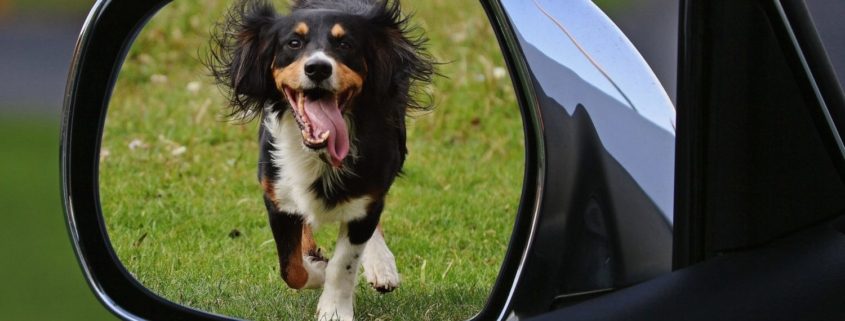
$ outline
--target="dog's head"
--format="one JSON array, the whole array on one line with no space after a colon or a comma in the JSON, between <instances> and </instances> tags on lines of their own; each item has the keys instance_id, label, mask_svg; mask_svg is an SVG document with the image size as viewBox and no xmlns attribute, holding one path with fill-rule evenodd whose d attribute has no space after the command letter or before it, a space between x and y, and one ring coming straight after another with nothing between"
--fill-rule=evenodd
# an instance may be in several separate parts
<instances>
[{"instance_id":1,"label":"dog's head","mask_svg":"<svg viewBox=\"0 0 845 321\"><path fill-rule=\"evenodd\" d=\"M339 166L348 152L351 139L345 117L358 108L401 108L401 111L384 110L404 117L404 107L421 107L409 92L415 80L430 81L432 67L429 57L422 49L425 38L408 36L407 20L401 17L398 2L358 0L333 1L317 0L302 0L295 2L289 15L279 15L271 5L263 1L243 1L232 8L225 23L221 24L214 38L209 65L218 82L229 89L230 104L234 114L259 115L265 106L279 102L287 103L300 127L304 145L315 150L326 150L333 166ZM372 106L361 106L361 100ZM383 115L388 119L396 115Z\"/></svg>"}]
</instances>

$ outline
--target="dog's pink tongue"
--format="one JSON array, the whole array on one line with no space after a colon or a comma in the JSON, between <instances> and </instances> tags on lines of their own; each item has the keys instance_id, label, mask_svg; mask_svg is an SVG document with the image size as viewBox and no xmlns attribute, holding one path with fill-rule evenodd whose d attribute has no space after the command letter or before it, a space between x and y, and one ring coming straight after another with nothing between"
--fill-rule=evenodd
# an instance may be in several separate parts
<instances>
[{"instance_id":1,"label":"dog's pink tongue","mask_svg":"<svg viewBox=\"0 0 845 321\"><path fill-rule=\"evenodd\" d=\"M318 136L327 130L329 134L327 145L327 149L330 155L333 167L341 167L343 159L347 156L349 149L349 140L347 127L334 97L327 96L321 99L313 100L306 98L304 103L305 111L313 127L313 135Z\"/></svg>"}]
</instances>

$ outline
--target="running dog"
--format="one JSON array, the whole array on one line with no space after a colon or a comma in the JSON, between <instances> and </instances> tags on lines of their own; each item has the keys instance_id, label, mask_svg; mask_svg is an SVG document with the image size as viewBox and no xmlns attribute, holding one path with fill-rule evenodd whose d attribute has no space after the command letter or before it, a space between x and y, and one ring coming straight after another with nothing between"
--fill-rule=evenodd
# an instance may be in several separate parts
<instances>
[{"instance_id":1,"label":"running dog","mask_svg":"<svg viewBox=\"0 0 845 321\"><path fill-rule=\"evenodd\" d=\"M282 278L291 289L323 288L317 307L317 319L353 320L354 285L361 264L368 282L379 292L391 292L400 282L393 254L387 247L379 222L389 188L400 173L406 157L406 115L410 110L430 108L419 100L418 85L430 82L434 71L431 57L424 49L426 41L401 13L399 1L377 0L299 0L293 2L289 15L282 15L266 1L242 1L234 5L212 36L212 50L206 62L216 80L226 93L234 116L260 119L258 176L277 249ZM312 228L338 221L341 226L334 253L330 260L323 257L311 234Z\"/></svg>"}]
</instances>

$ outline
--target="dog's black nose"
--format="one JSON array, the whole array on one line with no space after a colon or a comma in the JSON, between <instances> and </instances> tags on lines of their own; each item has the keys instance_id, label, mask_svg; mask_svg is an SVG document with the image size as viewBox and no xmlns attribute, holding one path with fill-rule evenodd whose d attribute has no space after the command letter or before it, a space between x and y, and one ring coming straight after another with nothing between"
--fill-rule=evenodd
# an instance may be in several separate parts
<instances>
[{"instance_id":1,"label":"dog's black nose","mask_svg":"<svg viewBox=\"0 0 845 321\"><path fill-rule=\"evenodd\" d=\"M316 60L307 62L304 67L305 74L312 80L316 82L319 82L329 77L332 73L332 67L330 63L326 61L322 60Z\"/></svg>"}]
</instances>

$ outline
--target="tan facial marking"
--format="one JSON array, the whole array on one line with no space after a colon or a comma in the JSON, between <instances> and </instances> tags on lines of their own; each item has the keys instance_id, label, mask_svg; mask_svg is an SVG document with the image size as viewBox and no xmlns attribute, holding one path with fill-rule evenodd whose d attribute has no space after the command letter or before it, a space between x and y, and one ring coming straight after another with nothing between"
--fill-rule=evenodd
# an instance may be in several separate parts
<instances>
[{"instance_id":1,"label":"tan facial marking","mask_svg":"<svg viewBox=\"0 0 845 321\"><path fill-rule=\"evenodd\" d=\"M340 86L341 91L353 90L354 94L357 94L362 89L363 85L363 76L360 74L354 71L344 64L340 63L337 65L337 69Z\"/></svg>"},{"instance_id":2,"label":"tan facial marking","mask_svg":"<svg viewBox=\"0 0 845 321\"><path fill-rule=\"evenodd\" d=\"M302 36L303 36L307 35L309 31L309 27L303 22L299 22L296 26L294 30L294 32Z\"/></svg>"},{"instance_id":3,"label":"tan facial marking","mask_svg":"<svg viewBox=\"0 0 845 321\"><path fill-rule=\"evenodd\" d=\"M336 38L340 38L344 36L346 32L344 28L339 24L335 24L332 28L331 31L331 35Z\"/></svg>"},{"instance_id":4,"label":"tan facial marking","mask_svg":"<svg viewBox=\"0 0 845 321\"><path fill-rule=\"evenodd\" d=\"M300 79L300 74L303 69L304 59L298 59L289 65L281 68L273 67L272 72L276 87L281 92L283 92L283 86L286 86L295 89L301 88Z\"/></svg>"}]
</instances>

